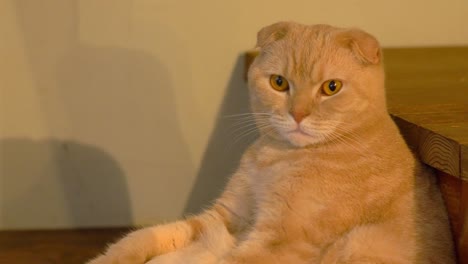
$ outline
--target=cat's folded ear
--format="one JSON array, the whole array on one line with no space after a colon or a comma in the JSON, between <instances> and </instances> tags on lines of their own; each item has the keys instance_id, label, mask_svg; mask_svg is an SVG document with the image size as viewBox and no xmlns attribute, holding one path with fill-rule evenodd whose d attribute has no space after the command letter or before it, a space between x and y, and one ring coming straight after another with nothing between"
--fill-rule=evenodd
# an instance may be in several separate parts
<instances>
[{"instance_id":1,"label":"cat's folded ear","mask_svg":"<svg viewBox=\"0 0 468 264\"><path fill-rule=\"evenodd\" d=\"M350 49L359 61L364 64L379 64L382 59L382 54L380 46L376 38L369 34L361 30L357 29L348 29L341 33L340 40L341 43Z\"/></svg>"},{"instance_id":2,"label":"cat's folded ear","mask_svg":"<svg viewBox=\"0 0 468 264\"><path fill-rule=\"evenodd\" d=\"M262 48L270 44L275 41L277 41L283 38L287 35L288 32L294 24L293 22L279 22L265 27L260 30L257 35L257 39L256 48Z\"/></svg>"}]
</instances>

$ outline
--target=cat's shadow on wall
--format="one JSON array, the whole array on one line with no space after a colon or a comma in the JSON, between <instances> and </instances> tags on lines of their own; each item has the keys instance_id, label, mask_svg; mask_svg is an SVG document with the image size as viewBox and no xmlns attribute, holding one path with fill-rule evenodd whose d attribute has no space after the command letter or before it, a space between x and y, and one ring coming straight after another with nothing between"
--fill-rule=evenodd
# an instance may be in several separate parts
<instances>
[{"instance_id":1,"label":"cat's shadow on wall","mask_svg":"<svg viewBox=\"0 0 468 264\"><path fill-rule=\"evenodd\" d=\"M133 142L121 148L135 150L125 152L141 156L137 147L158 149L175 149L179 151L167 152L161 160L152 158L154 168L163 167L176 173L186 174L192 172L188 151L175 120L165 118L165 112L175 112L174 100L166 69L157 59L148 54L118 47L91 46L80 41L78 26L78 1L62 1L42 3L28 0L15 1L20 26L23 30L28 56L38 89L42 93L56 96L41 96L41 104L48 113L65 112L74 134L107 139L108 133L114 138L120 136L123 142ZM208 205L222 190L229 176L236 168L245 149L255 137L254 133L235 141L242 131L233 126L236 118L226 118L230 115L249 112L247 86L242 78L244 69L244 57L240 54L235 62L231 77L224 89L225 93L220 109L193 186L183 177L169 173L157 173L151 177L138 175L139 179L148 182L139 186L141 193L158 193L162 197L173 189L164 184L155 184L162 175L180 191L189 191L188 200L172 201L172 206L166 200L149 197L155 212L147 218L157 218L159 214L176 214L172 207L184 206L184 213L193 213ZM94 200L99 209L101 205L103 214L112 208L121 214L122 223L131 223L132 211L127 177L112 157L95 146L85 145L81 142L60 141L56 139L46 139L39 141L27 139L8 139L0 143L5 155L12 155L16 148L23 149L21 153L6 157L6 162L20 166L33 166L40 171L41 167L39 161L44 161L43 153L54 153L52 162L60 162L66 153L65 146L84 159L87 154L90 158L87 174L90 179L100 174L92 166L108 168L107 172L113 171L115 176L105 176L96 180L104 188L101 196L94 192L93 186L77 186L76 179L56 179L48 182L64 183L63 190L68 200L72 222L80 225L92 220L86 219L80 206ZM41 196L37 188L27 197L8 204L9 212L15 208L43 201L37 198ZM8 178L2 187L12 192L10 196L2 195L5 200L13 197L16 179ZM61 119L48 120L48 125L53 131L63 129L64 125ZM134 90L129 92L126 78L130 71L133 75L132 79ZM137 117L128 115L130 106L143 111ZM138 121L147 121L153 129L140 129ZM125 131L135 130L139 135L130 141ZM166 131L170 138L155 137L161 130ZM154 105L155 100L160 97L167 98ZM104 208L106 203L112 203L112 207ZM49 189L37 183L45 192ZM177 165L166 161L178 160ZM78 199L78 195L84 197L82 202ZM60 10L60 12L48 12L51 10ZM45 208L38 204L35 208ZM146 95L136 97L138 93ZM57 175L65 175L63 171ZM122 4L131 4L126 1ZM23 159L22 165L18 164Z\"/></svg>"},{"instance_id":2,"label":"cat's shadow on wall","mask_svg":"<svg viewBox=\"0 0 468 264\"><path fill-rule=\"evenodd\" d=\"M186 201L173 192L189 192L191 185L185 178L193 169L188 150L176 118L168 118L168 113L177 116L172 80L166 66L153 54L135 48L126 48L116 45L97 45L83 41L79 25L80 12L79 1L45 1L17 0L15 6L18 26L24 39L25 62L31 72L31 91L35 96L36 108L31 107L42 120L38 122L48 133L39 140L14 136L0 139L0 227L57 227L61 225L76 227L131 225L144 220L156 222L166 218L178 216ZM31 210L39 210L42 218L32 217ZM131 1L115 1L125 7L131 6ZM168 42L174 37L157 32ZM9 116L19 122L26 122L17 117ZM172 203L165 200L169 195L173 198ZM155 209L142 211L145 206ZM16 219L21 219L22 223L13 223ZM116 29L125 33L126 28ZM24 117L30 117L26 110Z\"/></svg>"},{"instance_id":3,"label":"cat's shadow on wall","mask_svg":"<svg viewBox=\"0 0 468 264\"><path fill-rule=\"evenodd\" d=\"M218 112L216 122L204 154L196 180L193 186L186 205L184 213L189 214L197 213L202 209L208 207L212 201L218 197L230 176L236 170L242 155L246 149L255 139L258 135L250 126L239 124L244 117L236 117L232 115L236 115L250 112L248 87L244 79L244 55L240 54L237 58L229 81L227 85L222 103Z\"/></svg>"},{"instance_id":4,"label":"cat's shadow on wall","mask_svg":"<svg viewBox=\"0 0 468 264\"><path fill-rule=\"evenodd\" d=\"M68 221L76 226L119 226L126 225L132 221L132 212L129 200L125 176L117 161L109 154L97 147L73 141L52 139L42 140L33 140L25 138L12 138L0 140L0 155L2 164L0 172L2 182L0 190L2 203L1 218L2 225L12 228L22 228L30 225L31 218L34 214L34 223L39 226L51 226L63 225L63 213L67 214ZM63 191L55 191L59 189Z\"/></svg>"}]
</instances>

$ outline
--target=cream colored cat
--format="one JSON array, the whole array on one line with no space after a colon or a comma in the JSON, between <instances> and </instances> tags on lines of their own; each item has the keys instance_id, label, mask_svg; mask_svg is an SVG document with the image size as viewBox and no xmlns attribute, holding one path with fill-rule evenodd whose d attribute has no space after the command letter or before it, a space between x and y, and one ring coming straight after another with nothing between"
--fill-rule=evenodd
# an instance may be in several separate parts
<instances>
[{"instance_id":1,"label":"cream colored cat","mask_svg":"<svg viewBox=\"0 0 468 264\"><path fill-rule=\"evenodd\" d=\"M442 199L432 173L415 160L388 114L386 107L381 49L375 38L360 30L339 28L323 25L307 26L286 21L263 28L258 34L257 47L260 53L249 70L252 116L257 123L261 136L246 152L237 171L230 180L224 192L211 208L200 214L183 221L141 229L129 235L110 247L106 253L88 264L166 264L170 263L227 264L306 264L404 264L451 264L455 262L448 222Z\"/></svg>"}]
</instances>

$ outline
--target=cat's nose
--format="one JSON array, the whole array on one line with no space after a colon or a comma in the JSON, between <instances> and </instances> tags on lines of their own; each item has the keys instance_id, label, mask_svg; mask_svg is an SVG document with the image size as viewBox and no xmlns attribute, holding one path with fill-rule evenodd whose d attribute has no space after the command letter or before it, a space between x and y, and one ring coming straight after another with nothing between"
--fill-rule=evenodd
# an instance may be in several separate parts
<instances>
[{"instance_id":1,"label":"cat's nose","mask_svg":"<svg viewBox=\"0 0 468 264\"><path fill-rule=\"evenodd\" d=\"M290 114L297 123L298 124L307 116L310 114L304 111L290 111Z\"/></svg>"}]
</instances>

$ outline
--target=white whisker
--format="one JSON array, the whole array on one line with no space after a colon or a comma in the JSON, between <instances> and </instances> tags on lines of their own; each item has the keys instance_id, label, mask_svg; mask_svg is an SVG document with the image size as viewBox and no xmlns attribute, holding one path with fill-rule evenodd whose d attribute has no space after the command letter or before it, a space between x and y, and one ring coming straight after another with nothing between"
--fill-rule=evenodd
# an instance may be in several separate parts
<instances>
[{"instance_id":1,"label":"white whisker","mask_svg":"<svg viewBox=\"0 0 468 264\"><path fill-rule=\"evenodd\" d=\"M225 115L224 118L239 118L246 117L263 116L269 116L273 115L270 113L257 113L251 112L253 113L244 113L228 115Z\"/></svg>"}]
</instances>

